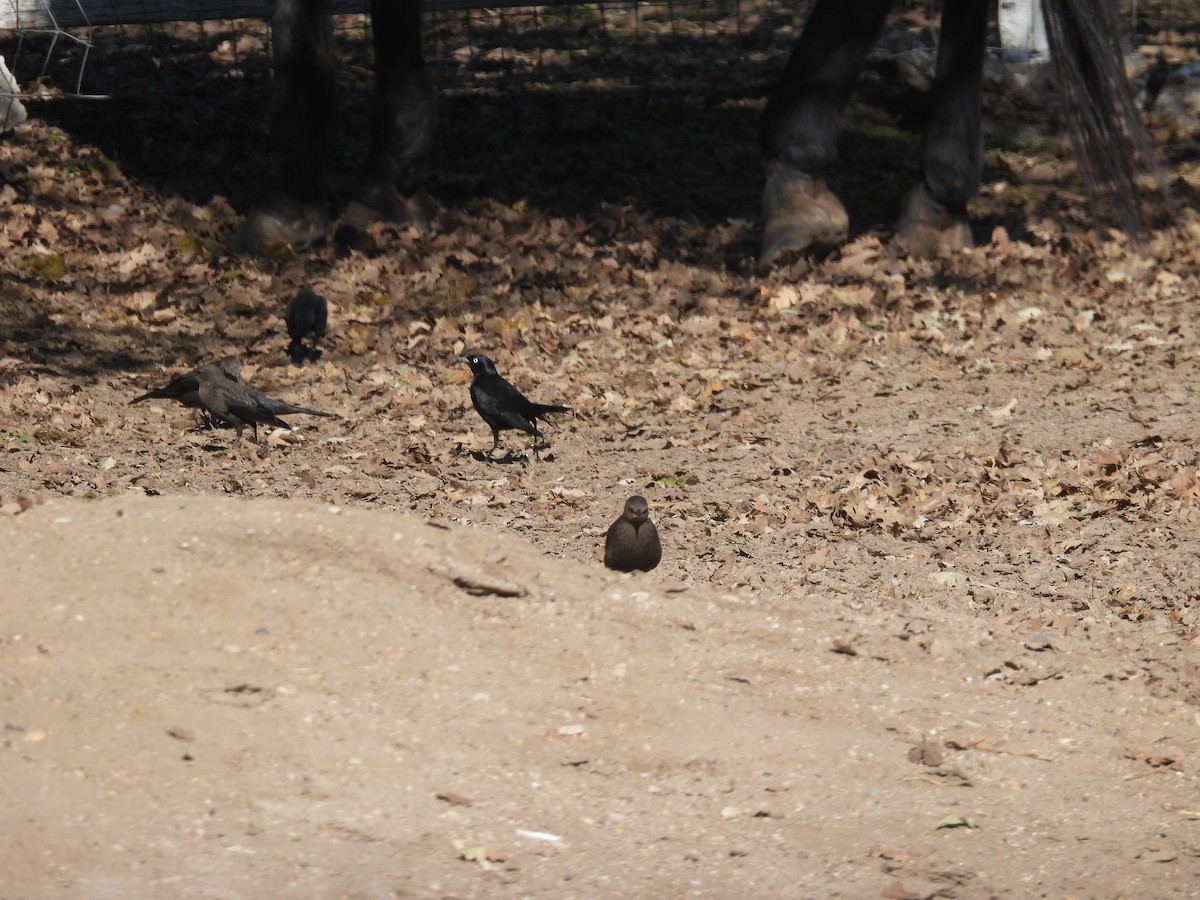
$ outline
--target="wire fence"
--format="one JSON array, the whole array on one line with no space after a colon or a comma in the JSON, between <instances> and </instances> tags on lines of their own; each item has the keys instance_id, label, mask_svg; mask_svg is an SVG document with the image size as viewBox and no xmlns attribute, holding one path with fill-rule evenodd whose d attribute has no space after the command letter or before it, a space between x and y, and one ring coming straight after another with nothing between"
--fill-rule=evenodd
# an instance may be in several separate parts
<instances>
[{"instance_id":1,"label":"wire fence","mask_svg":"<svg viewBox=\"0 0 1200 900\"><path fill-rule=\"evenodd\" d=\"M596 69L604 58L651 48L657 54L682 55L703 47L734 46L736 51L751 56L783 52L796 34L810 3L777 3L773 0L668 0L664 2L610 2L586 4L557 0L532 8L503 0L479 9L479 0L426 0L424 39L428 62L441 88L453 89L468 80L484 83L536 78L561 79L572 64ZM269 58L270 38L266 0L171 0L153 4L140 0L0 0L0 52L24 89L18 96L35 100L66 98L94 99L111 97L102 68L106 55L123 51L131 41L210 42L214 61L229 68L234 77L254 54ZM369 64L369 17L359 12L364 0L334 0L335 27L343 62Z\"/></svg>"},{"instance_id":2,"label":"wire fence","mask_svg":"<svg viewBox=\"0 0 1200 900\"><path fill-rule=\"evenodd\" d=\"M425 0L425 45L429 64L440 90L497 87L535 80L558 84L601 79L720 77L732 67L751 79L755 69L777 73L814 0L674 0L586 3L552 0L538 6L516 5L522 0ZM207 47L212 60L232 79L270 64L269 0L0 0L0 53L24 90L17 93L21 99L102 98L113 96L103 61L135 44L154 43L164 55L171 52L171 42ZM370 66L366 0L330 0L343 64ZM938 10L933 0L907 0L895 14L895 26L917 39L885 44L880 55L894 57L927 50L935 41ZM1136 32L1141 16L1187 16L1187 4L1127 0L1124 5ZM1003 7L1030 0L1002 0ZM0 99L5 92L0 68Z\"/></svg>"}]
</instances>

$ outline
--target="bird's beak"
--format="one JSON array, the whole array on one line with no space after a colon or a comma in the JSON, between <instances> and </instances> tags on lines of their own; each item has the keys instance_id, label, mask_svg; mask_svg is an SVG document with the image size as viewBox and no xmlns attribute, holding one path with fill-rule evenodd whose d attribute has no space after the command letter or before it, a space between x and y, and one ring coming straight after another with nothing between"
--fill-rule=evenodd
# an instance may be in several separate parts
<instances>
[{"instance_id":1,"label":"bird's beak","mask_svg":"<svg viewBox=\"0 0 1200 900\"><path fill-rule=\"evenodd\" d=\"M455 357L455 362L463 362L465 363L469 361L466 356L461 355Z\"/></svg>"}]
</instances>

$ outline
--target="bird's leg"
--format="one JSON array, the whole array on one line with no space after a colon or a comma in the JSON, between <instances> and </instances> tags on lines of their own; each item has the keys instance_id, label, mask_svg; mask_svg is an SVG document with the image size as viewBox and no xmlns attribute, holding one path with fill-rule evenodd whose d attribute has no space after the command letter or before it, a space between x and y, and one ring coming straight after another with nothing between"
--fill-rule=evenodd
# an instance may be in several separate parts
<instances>
[{"instance_id":1,"label":"bird's leg","mask_svg":"<svg viewBox=\"0 0 1200 900\"><path fill-rule=\"evenodd\" d=\"M231 449L237 448L243 435L244 425L241 421L235 421L236 435L235 440L231 446Z\"/></svg>"}]
</instances>

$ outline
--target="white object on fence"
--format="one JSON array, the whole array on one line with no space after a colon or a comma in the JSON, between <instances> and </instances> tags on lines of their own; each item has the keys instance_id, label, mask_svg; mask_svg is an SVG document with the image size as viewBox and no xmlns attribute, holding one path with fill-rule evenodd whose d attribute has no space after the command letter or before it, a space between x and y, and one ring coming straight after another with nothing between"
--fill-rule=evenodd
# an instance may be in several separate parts
<instances>
[{"instance_id":1,"label":"white object on fence","mask_svg":"<svg viewBox=\"0 0 1200 900\"><path fill-rule=\"evenodd\" d=\"M27 116L26 109L17 96L20 92L19 85L6 66L4 57L0 55L0 135L9 133L26 120Z\"/></svg>"},{"instance_id":2,"label":"white object on fence","mask_svg":"<svg viewBox=\"0 0 1200 900\"><path fill-rule=\"evenodd\" d=\"M1031 55L1045 59L1049 59L1049 47L1040 0L1000 0L998 12L999 28L1002 46L1007 50L1025 51Z\"/></svg>"}]
</instances>

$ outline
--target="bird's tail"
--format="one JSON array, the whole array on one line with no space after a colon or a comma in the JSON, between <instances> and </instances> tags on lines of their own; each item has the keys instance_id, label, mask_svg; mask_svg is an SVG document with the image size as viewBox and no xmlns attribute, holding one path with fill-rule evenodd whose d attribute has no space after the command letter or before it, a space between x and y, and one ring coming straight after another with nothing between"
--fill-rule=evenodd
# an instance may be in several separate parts
<instances>
[{"instance_id":1,"label":"bird's tail","mask_svg":"<svg viewBox=\"0 0 1200 900\"><path fill-rule=\"evenodd\" d=\"M557 405L533 404L536 416L540 418L548 414L566 413L570 411L569 407Z\"/></svg>"},{"instance_id":2,"label":"bird's tail","mask_svg":"<svg viewBox=\"0 0 1200 900\"><path fill-rule=\"evenodd\" d=\"M273 410L279 414L308 414L323 417L334 417L334 414L313 409L289 405L285 409Z\"/></svg>"}]
</instances>

